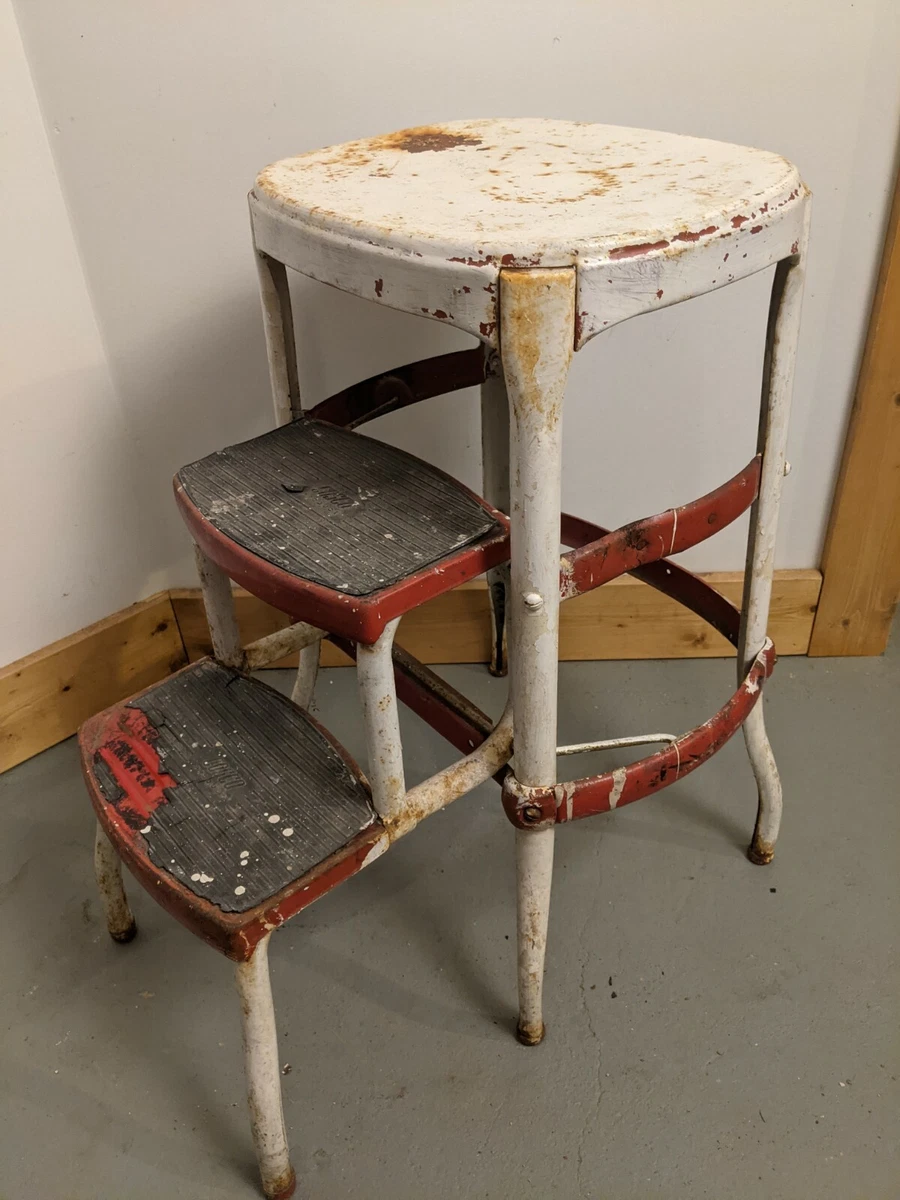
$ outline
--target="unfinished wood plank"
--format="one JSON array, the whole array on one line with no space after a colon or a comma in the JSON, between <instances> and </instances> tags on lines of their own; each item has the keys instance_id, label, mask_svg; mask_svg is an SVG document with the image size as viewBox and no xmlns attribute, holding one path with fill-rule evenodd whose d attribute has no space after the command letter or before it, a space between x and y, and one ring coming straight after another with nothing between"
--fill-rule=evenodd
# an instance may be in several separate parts
<instances>
[{"instance_id":1,"label":"unfinished wood plank","mask_svg":"<svg viewBox=\"0 0 900 1200\"><path fill-rule=\"evenodd\" d=\"M625 577L562 605L561 613L560 655L563 660L634 659L688 657L722 657L735 653L728 643L699 617L637 580ZM478 580L428 602L402 619L397 641L424 663L487 662L490 651L490 614L485 584ZM780 654L806 654L822 576L815 569L776 572L769 629ZM209 652L209 641L198 588L172 592L173 604L191 661ZM246 592L236 592L239 623L244 644L287 623L287 619ZM742 572L713 573L704 577L738 605L741 598ZM331 644L323 644L322 665L346 665L347 658ZM276 665L296 665L296 655Z\"/></svg>"},{"instance_id":2,"label":"unfinished wood plank","mask_svg":"<svg viewBox=\"0 0 900 1200\"><path fill-rule=\"evenodd\" d=\"M810 655L879 655L885 650L900 592L900 233L900 176L898 179L877 287L822 561L823 589L809 650Z\"/></svg>"},{"instance_id":3,"label":"unfinished wood plank","mask_svg":"<svg viewBox=\"0 0 900 1200\"><path fill-rule=\"evenodd\" d=\"M0 669L0 772L72 735L88 716L167 676L187 661L169 594L164 591Z\"/></svg>"}]
</instances>

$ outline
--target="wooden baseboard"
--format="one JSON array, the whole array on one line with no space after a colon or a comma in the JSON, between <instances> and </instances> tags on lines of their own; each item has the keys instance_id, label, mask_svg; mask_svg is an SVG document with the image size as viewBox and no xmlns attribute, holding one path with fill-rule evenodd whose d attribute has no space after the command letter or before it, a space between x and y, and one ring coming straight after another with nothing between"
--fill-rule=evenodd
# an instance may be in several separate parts
<instances>
[{"instance_id":1,"label":"wooden baseboard","mask_svg":"<svg viewBox=\"0 0 900 1200\"><path fill-rule=\"evenodd\" d=\"M565 661L731 656L735 652L728 642L697 616L648 586L627 576L564 604L561 611L560 658ZM399 643L424 663L486 663L489 656L489 614L487 592L483 581L474 581L423 605L403 618L397 635ZM817 570L787 570L776 573L771 609L770 632L780 654L806 654L822 578ZM178 589L170 593L188 657L192 662L211 651L199 589ZM244 643L286 625L286 617L246 592L238 592L236 603ZM741 572L712 572L704 577L734 603L740 604L742 581ZM346 665L349 661L336 647L323 644L322 665ZM296 655L273 665L290 666L296 664Z\"/></svg>"},{"instance_id":2,"label":"wooden baseboard","mask_svg":"<svg viewBox=\"0 0 900 1200\"><path fill-rule=\"evenodd\" d=\"M199 589L177 589L155 595L0 670L0 772L73 734L84 719L210 652L208 634ZM625 577L563 605L559 651L563 660L719 657L734 654L728 642L697 617L641 582ZM426 663L487 662L489 651L488 603L485 585L478 580L427 603L403 619L398 636L399 643ZM807 653L822 577L815 569L776 572L769 630L781 655ZM288 623L285 617L246 592L237 592L236 603L243 640L249 642ZM740 601L741 573L714 573L705 577L735 603ZM349 660L335 646L323 644L322 665L346 665Z\"/></svg>"},{"instance_id":3,"label":"wooden baseboard","mask_svg":"<svg viewBox=\"0 0 900 1200\"><path fill-rule=\"evenodd\" d=\"M44 648L0 670L0 771L6 770L71 735L88 716L160 680L186 663L185 649L168 592L161 592Z\"/></svg>"}]
</instances>

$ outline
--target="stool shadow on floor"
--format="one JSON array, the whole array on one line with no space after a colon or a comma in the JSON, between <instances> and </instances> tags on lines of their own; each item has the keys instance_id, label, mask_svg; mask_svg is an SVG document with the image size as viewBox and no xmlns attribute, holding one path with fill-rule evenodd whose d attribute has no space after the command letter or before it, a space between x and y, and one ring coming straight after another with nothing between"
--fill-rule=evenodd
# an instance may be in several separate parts
<instances>
[{"instance_id":1,"label":"stool shadow on floor","mask_svg":"<svg viewBox=\"0 0 900 1200\"><path fill-rule=\"evenodd\" d=\"M481 1026L486 1037L495 1026L507 1026L514 1018L513 1002L492 988L464 934L470 920L468 905L455 894L445 902L434 882L436 874L415 863L403 861L399 854L390 868L387 861L374 867L371 877L356 880L360 894L366 882L374 882L376 870L390 879L390 896L370 896L370 904L358 902L355 908L371 908L371 903L377 904L383 925L390 930L397 947L409 946L410 961L427 961L435 978L442 977L461 997L459 1008L420 993L375 968L324 943L333 922L326 920L321 927L322 940L307 926L287 926L278 938L284 971L298 954L305 968L315 971L379 1007L433 1030L470 1035ZM472 911L479 912L491 905L482 895L471 899ZM498 952L515 953L503 939L497 945ZM337 918L340 925L351 918ZM489 879L487 869L480 877Z\"/></svg>"}]
</instances>

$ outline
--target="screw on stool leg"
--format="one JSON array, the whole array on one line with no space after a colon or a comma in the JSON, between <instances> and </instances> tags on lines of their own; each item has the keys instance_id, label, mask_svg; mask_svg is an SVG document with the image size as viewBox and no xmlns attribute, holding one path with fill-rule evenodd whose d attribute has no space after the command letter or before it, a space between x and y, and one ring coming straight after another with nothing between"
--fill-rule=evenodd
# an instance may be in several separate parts
<instances>
[{"instance_id":1,"label":"screw on stool leg","mask_svg":"<svg viewBox=\"0 0 900 1200\"><path fill-rule=\"evenodd\" d=\"M280 1071L276 1028L267 957L269 937L259 943L250 959L235 965L235 980L241 1006L243 1041L251 1127L264 1193L271 1200L286 1200L294 1194L296 1179L290 1161L283 1114Z\"/></svg>"},{"instance_id":2,"label":"screw on stool leg","mask_svg":"<svg viewBox=\"0 0 900 1200\"><path fill-rule=\"evenodd\" d=\"M128 903L122 880L122 864L116 852L99 823L96 828L94 852L94 870L109 933L115 942L126 943L132 941L137 932L136 923Z\"/></svg>"}]
</instances>

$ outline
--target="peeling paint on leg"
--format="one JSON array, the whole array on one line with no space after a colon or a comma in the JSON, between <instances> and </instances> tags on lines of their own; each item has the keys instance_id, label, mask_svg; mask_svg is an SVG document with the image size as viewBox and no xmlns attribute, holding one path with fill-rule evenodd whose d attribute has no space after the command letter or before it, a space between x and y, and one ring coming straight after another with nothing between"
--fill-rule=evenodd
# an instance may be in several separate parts
<instances>
[{"instance_id":1,"label":"peeling paint on leg","mask_svg":"<svg viewBox=\"0 0 900 1200\"><path fill-rule=\"evenodd\" d=\"M613 772L613 786L609 798L609 806L610 810L615 809L622 794L626 780L626 767L621 767Z\"/></svg>"}]
</instances>

